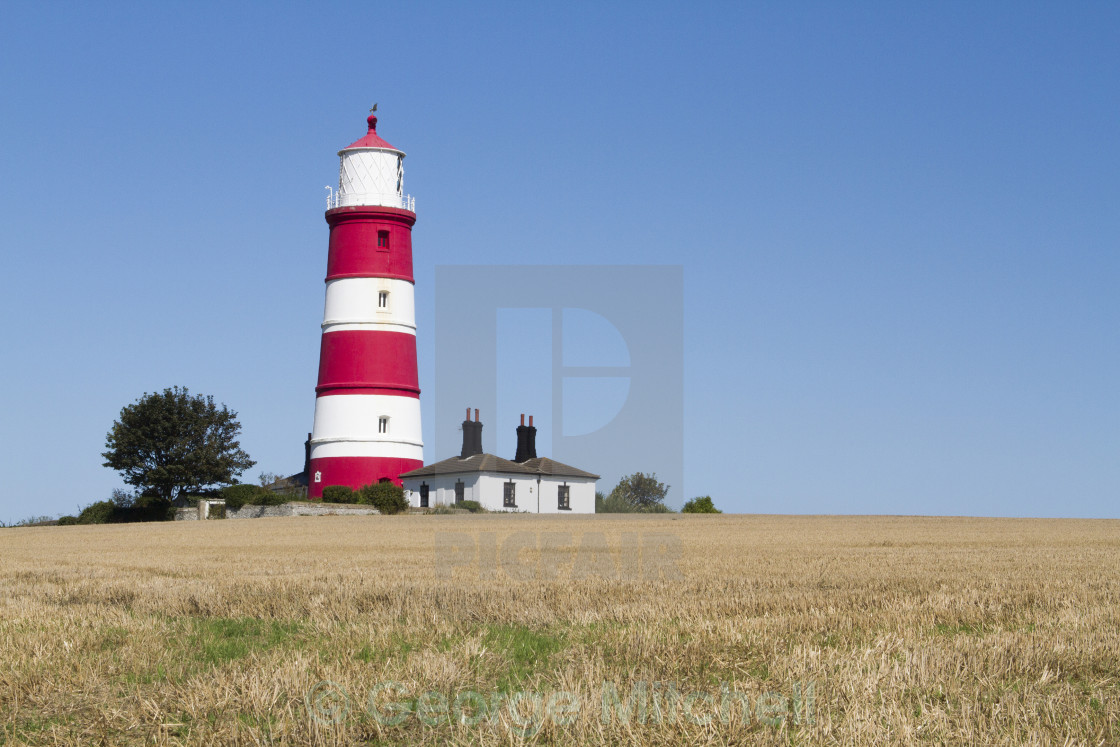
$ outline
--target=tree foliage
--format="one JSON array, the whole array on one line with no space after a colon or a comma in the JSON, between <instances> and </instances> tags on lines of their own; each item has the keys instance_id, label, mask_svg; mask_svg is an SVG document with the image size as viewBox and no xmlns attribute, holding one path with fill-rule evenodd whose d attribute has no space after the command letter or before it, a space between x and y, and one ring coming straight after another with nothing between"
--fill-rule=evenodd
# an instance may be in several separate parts
<instances>
[{"instance_id":1,"label":"tree foliage","mask_svg":"<svg viewBox=\"0 0 1120 747\"><path fill-rule=\"evenodd\" d=\"M97 501L83 508L77 517L72 516L60 517L59 524L98 524L161 521L174 519L174 510L170 501L159 496L142 494L136 497L118 488L110 500Z\"/></svg>"},{"instance_id":2,"label":"tree foliage","mask_svg":"<svg viewBox=\"0 0 1120 747\"><path fill-rule=\"evenodd\" d=\"M673 511L664 502L669 486L657 481L655 475L638 472L622 478L608 496L596 491L595 513L668 513Z\"/></svg>"},{"instance_id":3,"label":"tree foliage","mask_svg":"<svg viewBox=\"0 0 1120 747\"><path fill-rule=\"evenodd\" d=\"M710 496L704 496L691 499L685 503L681 510L681 513L703 513L718 514L723 512L714 506L713 502Z\"/></svg>"},{"instance_id":4,"label":"tree foliage","mask_svg":"<svg viewBox=\"0 0 1120 747\"><path fill-rule=\"evenodd\" d=\"M669 486L657 481L655 473L647 475L641 472L637 472L622 478L607 498L607 502L620 501L631 506L637 511L652 511L656 512L666 508L664 502Z\"/></svg>"},{"instance_id":5,"label":"tree foliage","mask_svg":"<svg viewBox=\"0 0 1120 747\"><path fill-rule=\"evenodd\" d=\"M146 394L134 403L123 408L107 436L104 465L120 472L126 482L151 495L173 501L181 492L198 492L210 487L233 482L239 474L256 464L239 445L240 425L235 412L222 405L216 405L212 396L191 395L186 387L173 387L158 393Z\"/></svg>"}]
</instances>

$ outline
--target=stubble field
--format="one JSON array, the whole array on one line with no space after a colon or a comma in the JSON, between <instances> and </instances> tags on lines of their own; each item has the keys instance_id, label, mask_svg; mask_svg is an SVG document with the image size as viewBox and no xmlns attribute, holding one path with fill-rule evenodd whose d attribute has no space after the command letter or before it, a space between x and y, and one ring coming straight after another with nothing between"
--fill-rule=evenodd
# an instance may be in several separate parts
<instances>
[{"instance_id":1,"label":"stubble field","mask_svg":"<svg viewBox=\"0 0 1120 747\"><path fill-rule=\"evenodd\" d=\"M579 517L489 516L317 517L131 525L24 528L0 531L0 744L788 744L1120 744L1120 521L876 517L656 516Z\"/></svg>"}]
</instances>

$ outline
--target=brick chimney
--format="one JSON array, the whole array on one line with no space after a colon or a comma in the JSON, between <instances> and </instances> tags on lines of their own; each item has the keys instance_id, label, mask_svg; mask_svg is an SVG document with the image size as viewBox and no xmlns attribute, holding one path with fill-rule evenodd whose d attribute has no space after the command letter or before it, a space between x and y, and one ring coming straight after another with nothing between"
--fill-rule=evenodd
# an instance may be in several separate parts
<instances>
[{"instance_id":1,"label":"brick chimney","mask_svg":"<svg viewBox=\"0 0 1120 747\"><path fill-rule=\"evenodd\" d=\"M530 459L536 458L535 439L536 429L533 425L533 416L529 415L529 425L525 425L525 415L521 414L521 424L517 428L517 449L514 461L518 463L522 463Z\"/></svg>"},{"instance_id":2,"label":"brick chimney","mask_svg":"<svg viewBox=\"0 0 1120 747\"><path fill-rule=\"evenodd\" d=\"M468 407L466 411L466 418L463 422L462 426L463 434L463 442L461 458L466 458L483 453L482 440L482 425L479 421L479 413L478 409L474 409L474 422L471 421L471 408Z\"/></svg>"}]
</instances>

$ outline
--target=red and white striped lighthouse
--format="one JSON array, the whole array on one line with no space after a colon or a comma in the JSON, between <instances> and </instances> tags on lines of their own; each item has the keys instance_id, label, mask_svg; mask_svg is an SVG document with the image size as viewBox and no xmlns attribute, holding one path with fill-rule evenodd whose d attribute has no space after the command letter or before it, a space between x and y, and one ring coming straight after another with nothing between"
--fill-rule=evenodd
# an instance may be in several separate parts
<instances>
[{"instance_id":1,"label":"red and white striped lighthouse","mask_svg":"<svg viewBox=\"0 0 1120 747\"><path fill-rule=\"evenodd\" d=\"M411 230L416 219L413 199L403 193L403 153L376 134L377 116L370 115L367 135L338 152L341 159L338 191L329 197L326 219L330 229L324 312L316 404L308 468L309 498L320 498L324 487L337 484L354 488L388 479L400 485L399 474L423 465L417 360Z\"/></svg>"}]
</instances>

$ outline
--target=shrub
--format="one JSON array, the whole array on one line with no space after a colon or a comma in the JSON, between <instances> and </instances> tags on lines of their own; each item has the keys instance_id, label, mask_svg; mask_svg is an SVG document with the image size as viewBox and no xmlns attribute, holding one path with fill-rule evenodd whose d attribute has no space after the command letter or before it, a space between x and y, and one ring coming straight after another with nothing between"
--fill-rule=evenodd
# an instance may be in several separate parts
<instances>
[{"instance_id":1,"label":"shrub","mask_svg":"<svg viewBox=\"0 0 1120 747\"><path fill-rule=\"evenodd\" d=\"M351 503L355 500L354 492L349 486L330 485L323 488L322 499L325 502L338 503Z\"/></svg>"},{"instance_id":2,"label":"shrub","mask_svg":"<svg viewBox=\"0 0 1120 747\"><path fill-rule=\"evenodd\" d=\"M162 497L144 494L137 496L130 507L122 509L118 508L113 521L122 522L174 520L174 508L171 501Z\"/></svg>"},{"instance_id":3,"label":"shrub","mask_svg":"<svg viewBox=\"0 0 1120 747\"><path fill-rule=\"evenodd\" d=\"M472 513L482 513L486 511L478 501L470 500L465 500L453 505L456 508L464 509Z\"/></svg>"},{"instance_id":4,"label":"shrub","mask_svg":"<svg viewBox=\"0 0 1120 747\"><path fill-rule=\"evenodd\" d=\"M59 517L58 522L58 526L69 525L75 525L79 523L78 517L67 515Z\"/></svg>"},{"instance_id":5,"label":"shrub","mask_svg":"<svg viewBox=\"0 0 1120 747\"><path fill-rule=\"evenodd\" d=\"M217 496L226 500L226 510L237 510L246 505L256 505L260 506L281 505L290 499L286 496L277 494L260 486L248 484L235 484L222 489Z\"/></svg>"},{"instance_id":6,"label":"shrub","mask_svg":"<svg viewBox=\"0 0 1120 747\"><path fill-rule=\"evenodd\" d=\"M718 514L722 512L715 507L710 496L694 497L685 503L681 510L682 513L713 513Z\"/></svg>"},{"instance_id":7,"label":"shrub","mask_svg":"<svg viewBox=\"0 0 1120 747\"><path fill-rule=\"evenodd\" d=\"M111 501L98 501L88 506L82 510L77 518L77 523L82 524L99 524L110 523L113 519L116 508L115 504Z\"/></svg>"},{"instance_id":8,"label":"shrub","mask_svg":"<svg viewBox=\"0 0 1120 747\"><path fill-rule=\"evenodd\" d=\"M634 513L637 509L633 504L620 496L613 494L609 496L605 496L600 492L596 492L596 513Z\"/></svg>"},{"instance_id":9,"label":"shrub","mask_svg":"<svg viewBox=\"0 0 1120 747\"><path fill-rule=\"evenodd\" d=\"M77 517L65 517L69 521L59 523L93 524L162 521L174 519L174 508L169 500L158 496L142 494L129 501L112 500L98 501L84 508Z\"/></svg>"},{"instance_id":10,"label":"shrub","mask_svg":"<svg viewBox=\"0 0 1120 747\"><path fill-rule=\"evenodd\" d=\"M225 499L227 509L232 510L240 509L244 505L253 503L262 489L258 486L247 484L235 484L222 489L220 492L221 497Z\"/></svg>"},{"instance_id":11,"label":"shrub","mask_svg":"<svg viewBox=\"0 0 1120 747\"><path fill-rule=\"evenodd\" d=\"M359 502L370 504L382 514L395 514L408 511L410 505L404 494L403 488L389 481L385 481L365 486L359 492Z\"/></svg>"},{"instance_id":12,"label":"shrub","mask_svg":"<svg viewBox=\"0 0 1120 747\"><path fill-rule=\"evenodd\" d=\"M668 513L674 513L675 511L670 507L662 503L655 503L639 507L636 510L637 513L651 513L655 514Z\"/></svg>"},{"instance_id":13,"label":"shrub","mask_svg":"<svg viewBox=\"0 0 1120 747\"><path fill-rule=\"evenodd\" d=\"M636 505L622 495L613 492L607 496L596 492L595 513L651 513L655 514L672 513L673 509L660 502L656 502L644 505Z\"/></svg>"},{"instance_id":14,"label":"shrub","mask_svg":"<svg viewBox=\"0 0 1120 747\"><path fill-rule=\"evenodd\" d=\"M288 495L278 494L266 489L261 489L252 500L251 505L270 506L283 505L293 498Z\"/></svg>"},{"instance_id":15,"label":"shrub","mask_svg":"<svg viewBox=\"0 0 1120 747\"><path fill-rule=\"evenodd\" d=\"M14 523L5 524L0 521L0 527L9 527L7 528L22 527L49 526L56 525L59 521L49 516L33 516L18 521Z\"/></svg>"}]
</instances>

